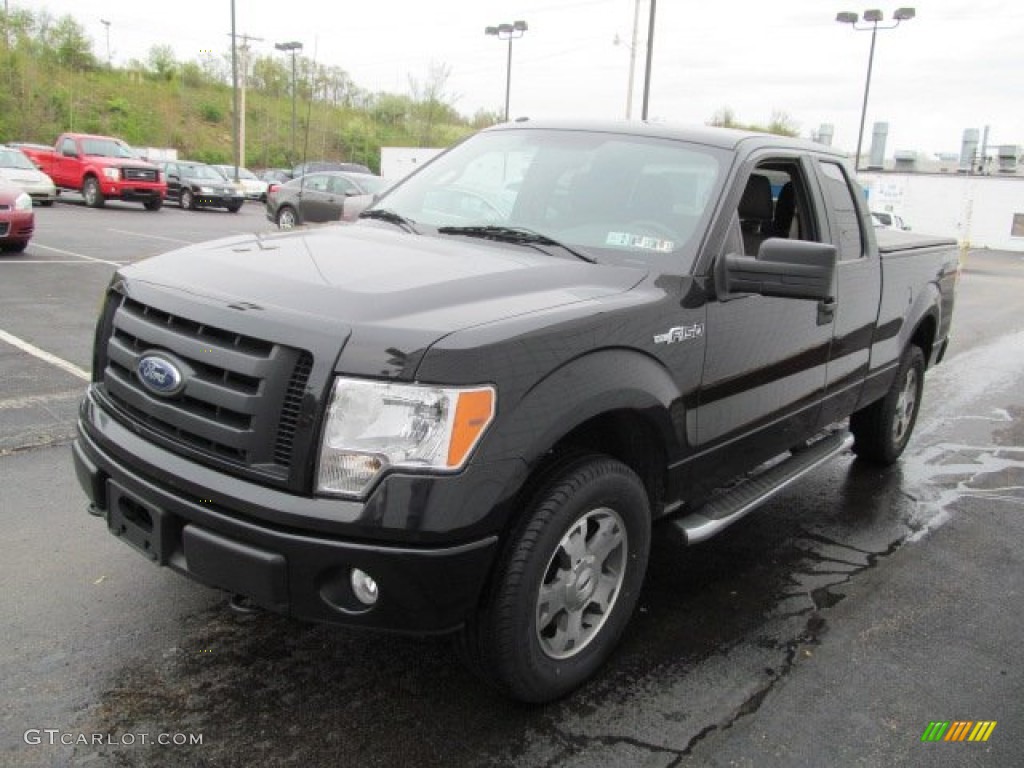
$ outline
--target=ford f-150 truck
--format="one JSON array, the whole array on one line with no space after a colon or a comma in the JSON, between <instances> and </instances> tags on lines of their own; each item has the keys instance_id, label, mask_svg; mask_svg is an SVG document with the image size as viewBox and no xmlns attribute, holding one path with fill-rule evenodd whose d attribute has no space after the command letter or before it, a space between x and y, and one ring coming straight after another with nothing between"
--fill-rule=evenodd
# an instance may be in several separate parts
<instances>
[{"instance_id":1,"label":"ford f-150 truck","mask_svg":"<svg viewBox=\"0 0 1024 768\"><path fill-rule=\"evenodd\" d=\"M166 184L156 166L139 158L124 141L111 137L71 133L65 133L58 138L53 151L26 148L22 149L40 169L51 177L58 188L80 192L89 207L102 207L107 199L141 202L147 210L155 211L160 209L166 194Z\"/></svg>"},{"instance_id":2,"label":"ford f-150 truck","mask_svg":"<svg viewBox=\"0 0 1024 768\"><path fill-rule=\"evenodd\" d=\"M947 350L959 258L953 242L895 233L881 245L845 158L824 145L752 133L639 124L543 123L524 121L485 130L457 145L385 194L353 224L268 236L244 236L190 247L119 269L109 287L96 334L92 381L81 408L74 454L79 480L109 531L156 563L296 618L418 633L452 633L473 670L519 701L538 702L560 697L584 682L612 651L638 601L652 536L680 532L690 544L708 538L814 467L851 447L861 460L890 465L904 452L917 416L926 371Z\"/></svg>"}]
</instances>

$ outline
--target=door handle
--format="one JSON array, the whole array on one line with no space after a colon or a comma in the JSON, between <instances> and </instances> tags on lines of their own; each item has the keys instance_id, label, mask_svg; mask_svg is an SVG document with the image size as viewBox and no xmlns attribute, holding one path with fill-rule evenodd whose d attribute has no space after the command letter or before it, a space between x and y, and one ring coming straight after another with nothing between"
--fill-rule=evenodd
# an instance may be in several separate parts
<instances>
[{"instance_id":1,"label":"door handle","mask_svg":"<svg viewBox=\"0 0 1024 768\"><path fill-rule=\"evenodd\" d=\"M817 325L821 326L831 323L834 319L835 313L837 306L837 301L833 296L819 301L817 307Z\"/></svg>"}]
</instances>

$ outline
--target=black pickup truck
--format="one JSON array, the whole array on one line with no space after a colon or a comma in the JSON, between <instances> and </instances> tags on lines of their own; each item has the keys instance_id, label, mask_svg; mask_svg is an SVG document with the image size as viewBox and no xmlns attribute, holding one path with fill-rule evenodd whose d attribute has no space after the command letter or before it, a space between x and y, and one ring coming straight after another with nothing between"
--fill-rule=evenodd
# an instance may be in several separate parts
<instances>
[{"instance_id":1,"label":"black pickup truck","mask_svg":"<svg viewBox=\"0 0 1024 768\"><path fill-rule=\"evenodd\" d=\"M356 223L270 236L245 236L189 247L120 269L109 287L96 332L92 382L82 405L74 456L79 480L112 533L161 565L295 618L417 633L452 633L472 669L516 699L537 703L564 695L585 681L611 653L638 601L652 535L675 529L693 544L713 535L804 473L851 447L861 460L892 464L911 438L926 372L946 351L958 272L956 244L897 232L880 247L861 191L841 155L818 144L751 133L642 124L526 123L500 125L465 140L384 195Z\"/></svg>"}]
</instances>

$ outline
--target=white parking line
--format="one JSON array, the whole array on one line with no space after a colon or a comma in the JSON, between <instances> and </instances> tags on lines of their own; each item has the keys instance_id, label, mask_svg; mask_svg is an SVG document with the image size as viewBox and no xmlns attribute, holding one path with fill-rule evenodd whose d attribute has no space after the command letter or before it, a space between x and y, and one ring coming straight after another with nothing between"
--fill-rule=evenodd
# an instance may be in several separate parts
<instances>
[{"instance_id":1,"label":"white parking line","mask_svg":"<svg viewBox=\"0 0 1024 768\"><path fill-rule=\"evenodd\" d=\"M69 256L72 256L92 262L107 264L113 266L121 266L127 263L122 261L112 261L89 256L66 250L42 244L33 239L31 246L35 248L40 248Z\"/></svg>"},{"instance_id":2,"label":"white parking line","mask_svg":"<svg viewBox=\"0 0 1024 768\"><path fill-rule=\"evenodd\" d=\"M189 245L194 244L192 241L182 239L151 235L137 232L112 228L107 228L107 231L115 233L151 239Z\"/></svg>"},{"instance_id":3,"label":"white parking line","mask_svg":"<svg viewBox=\"0 0 1024 768\"><path fill-rule=\"evenodd\" d=\"M0 340L5 342L39 359L49 363L83 380L88 381L92 378L89 372L79 367L0 329Z\"/></svg>"}]
</instances>

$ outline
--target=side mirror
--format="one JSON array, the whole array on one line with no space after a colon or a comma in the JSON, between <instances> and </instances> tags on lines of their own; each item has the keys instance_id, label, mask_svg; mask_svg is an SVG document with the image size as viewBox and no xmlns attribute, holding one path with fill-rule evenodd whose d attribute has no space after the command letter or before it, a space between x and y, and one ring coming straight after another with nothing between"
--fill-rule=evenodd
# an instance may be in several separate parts
<instances>
[{"instance_id":1,"label":"side mirror","mask_svg":"<svg viewBox=\"0 0 1024 768\"><path fill-rule=\"evenodd\" d=\"M717 260L714 273L716 292L720 298L727 299L735 294L746 293L797 299L826 300L833 296L833 283L837 260L837 251L834 245L798 240L771 238L762 243L756 258L728 253Z\"/></svg>"}]
</instances>

